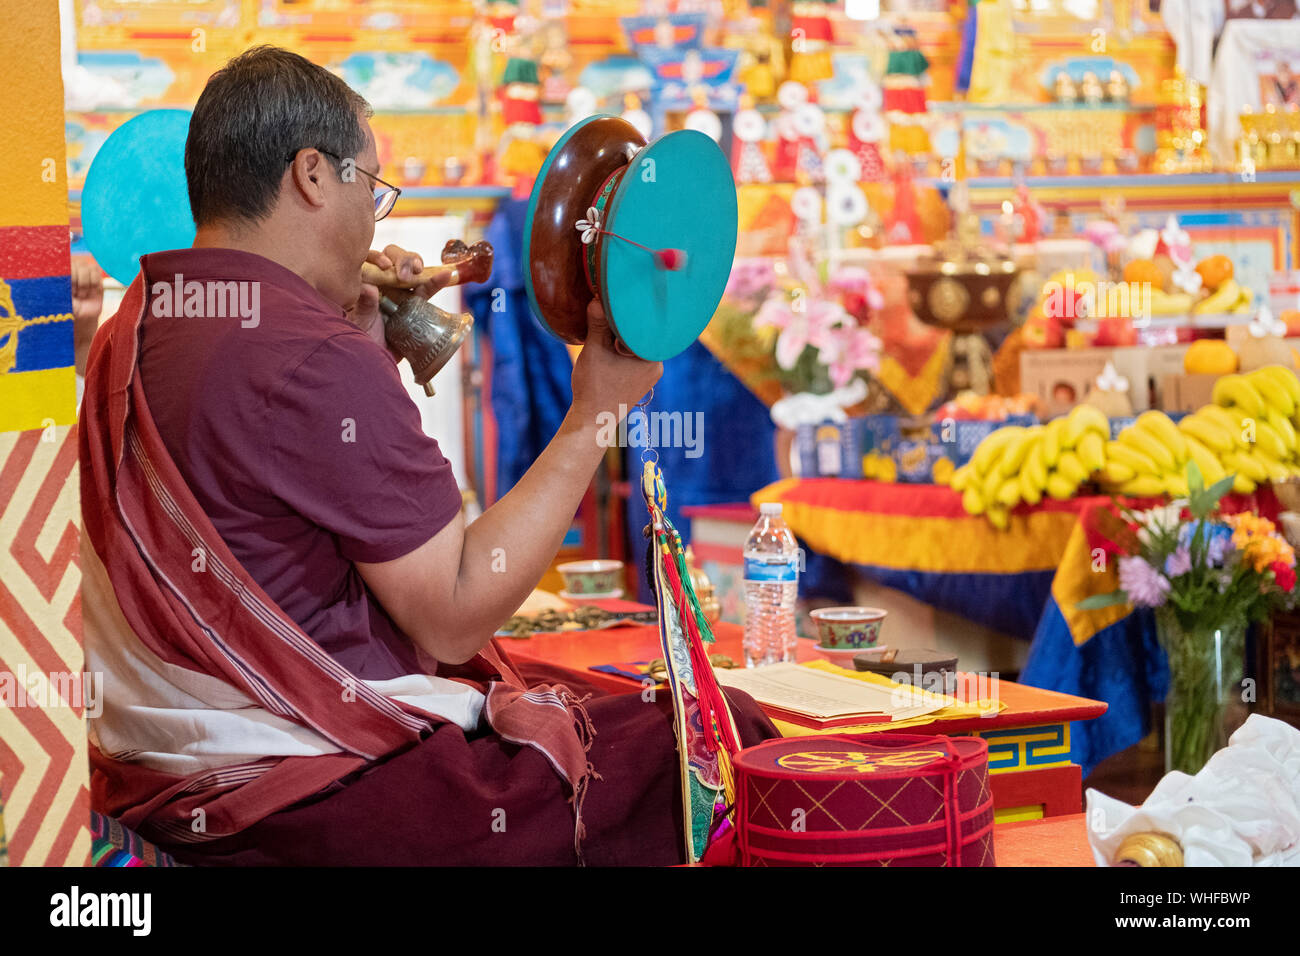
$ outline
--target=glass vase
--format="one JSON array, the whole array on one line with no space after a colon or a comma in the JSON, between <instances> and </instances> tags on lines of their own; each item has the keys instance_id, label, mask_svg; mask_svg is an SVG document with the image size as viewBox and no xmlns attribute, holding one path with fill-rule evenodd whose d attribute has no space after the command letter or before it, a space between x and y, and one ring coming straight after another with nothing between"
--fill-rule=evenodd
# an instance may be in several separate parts
<instances>
[{"instance_id":1,"label":"glass vase","mask_svg":"<svg viewBox=\"0 0 1300 956\"><path fill-rule=\"evenodd\" d=\"M1228 737L1246 719L1247 711L1243 697L1244 647L1247 624L1244 619L1183 621L1171 607L1157 609L1157 637L1168 658L1170 681L1165 703L1165 771L1179 770L1190 775L1198 772L1216 751L1227 745Z\"/></svg>"}]
</instances>

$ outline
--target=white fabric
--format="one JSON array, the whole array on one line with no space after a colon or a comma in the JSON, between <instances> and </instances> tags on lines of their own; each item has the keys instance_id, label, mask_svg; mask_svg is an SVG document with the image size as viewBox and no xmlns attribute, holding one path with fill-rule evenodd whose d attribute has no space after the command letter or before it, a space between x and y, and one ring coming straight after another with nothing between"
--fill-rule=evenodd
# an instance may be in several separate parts
<instances>
[{"instance_id":1,"label":"white fabric","mask_svg":"<svg viewBox=\"0 0 1300 956\"><path fill-rule=\"evenodd\" d=\"M1254 714L1232 736L1228 746L1216 753L1194 777L1176 771L1166 775L1139 809L1090 789L1086 792L1088 836L1098 866L1110 866L1123 840L1133 833L1154 832L1170 835L1182 845L1185 866L1300 866L1300 731L1281 721Z\"/></svg>"},{"instance_id":2,"label":"white fabric","mask_svg":"<svg viewBox=\"0 0 1300 956\"><path fill-rule=\"evenodd\" d=\"M83 534L81 548L83 618L87 667L99 682L104 713L88 722L91 742L107 756L139 763L159 771L182 775L271 756L308 756L339 752L339 748L317 732L266 711L226 682L162 661L140 641L124 617L100 558ZM478 726L485 695L466 684L417 673L390 680L363 682L381 694L445 718L469 732Z\"/></svg>"},{"instance_id":3,"label":"white fabric","mask_svg":"<svg viewBox=\"0 0 1300 956\"><path fill-rule=\"evenodd\" d=\"M841 422L848 420L844 409L864 400L868 390L861 378L855 378L847 385L824 395L818 395L806 392L787 396L775 402L770 410L770 415L774 423L783 428L794 430L802 424L819 424L824 421Z\"/></svg>"},{"instance_id":4,"label":"white fabric","mask_svg":"<svg viewBox=\"0 0 1300 956\"><path fill-rule=\"evenodd\" d=\"M1189 78L1204 86L1209 86L1212 74L1214 40L1225 23L1225 11L1223 2L1207 2L1203 0L1164 0L1161 7L1161 15L1167 29L1176 46L1176 65ZM1143 99L1152 99L1150 94Z\"/></svg>"},{"instance_id":5,"label":"white fabric","mask_svg":"<svg viewBox=\"0 0 1300 956\"><path fill-rule=\"evenodd\" d=\"M1228 22L1223 32L1216 55L1207 101L1207 123L1211 155L1217 167L1236 168L1235 144L1240 132L1240 113L1247 104L1257 111L1261 108L1260 73L1271 75L1278 61L1286 61L1294 73L1300 74L1300 21L1235 19Z\"/></svg>"}]
</instances>

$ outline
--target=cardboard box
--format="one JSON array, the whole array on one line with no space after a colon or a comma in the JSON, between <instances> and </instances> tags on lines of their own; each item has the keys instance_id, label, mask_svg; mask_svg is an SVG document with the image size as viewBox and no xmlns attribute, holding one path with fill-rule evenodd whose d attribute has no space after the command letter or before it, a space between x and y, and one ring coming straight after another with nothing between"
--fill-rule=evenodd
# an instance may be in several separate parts
<instances>
[{"instance_id":1,"label":"cardboard box","mask_svg":"<svg viewBox=\"0 0 1300 956\"><path fill-rule=\"evenodd\" d=\"M1210 403L1212 389L1219 376L1208 374L1185 374L1165 375L1161 382L1162 409L1167 413L1180 412L1190 412Z\"/></svg>"},{"instance_id":2,"label":"cardboard box","mask_svg":"<svg viewBox=\"0 0 1300 956\"><path fill-rule=\"evenodd\" d=\"M861 478L863 450L860 440L862 430L850 420L838 423L827 421L817 425L808 424L798 426L794 441L794 461L797 466L796 475L805 478L818 477Z\"/></svg>"},{"instance_id":3,"label":"cardboard box","mask_svg":"<svg viewBox=\"0 0 1300 956\"><path fill-rule=\"evenodd\" d=\"M1091 382L1099 376L1115 351L1111 349L1055 349L1027 350L1020 353L1021 390L1037 396L1042 413L1048 418L1063 414L1083 399Z\"/></svg>"},{"instance_id":4,"label":"cardboard box","mask_svg":"<svg viewBox=\"0 0 1300 956\"><path fill-rule=\"evenodd\" d=\"M1084 400L1092 383L1102 372L1108 360L1129 384L1128 396L1135 413L1161 404L1158 386L1166 375L1181 374L1186 345L1165 345L1109 348L1027 350L1021 352L1021 390L1038 396L1045 417L1054 417L1065 413Z\"/></svg>"},{"instance_id":5,"label":"cardboard box","mask_svg":"<svg viewBox=\"0 0 1300 956\"><path fill-rule=\"evenodd\" d=\"M1135 422L1137 416L1127 416L1123 417L1113 417L1109 419L1110 433L1110 438L1113 440L1117 439L1120 433Z\"/></svg>"},{"instance_id":6,"label":"cardboard box","mask_svg":"<svg viewBox=\"0 0 1300 956\"><path fill-rule=\"evenodd\" d=\"M935 481L935 465L945 457L955 468L964 465L970 458L981 441L994 431L1008 425L1028 426L1038 423L1034 415L1011 416L998 421L942 419L935 420L925 427L915 427L914 421L891 415L869 415L854 420L860 431L859 444L864 453L874 453L891 459L895 467L895 480L901 483L929 483ZM909 423L905 434L903 426L905 420Z\"/></svg>"},{"instance_id":7,"label":"cardboard box","mask_svg":"<svg viewBox=\"0 0 1300 956\"><path fill-rule=\"evenodd\" d=\"M1251 334L1247 325L1228 327L1225 333L1225 339L1230 347L1235 351L1240 349L1243 340ZM1300 337L1288 337L1283 340L1292 350L1300 351Z\"/></svg>"},{"instance_id":8,"label":"cardboard box","mask_svg":"<svg viewBox=\"0 0 1300 956\"><path fill-rule=\"evenodd\" d=\"M1035 415L1012 415L1003 420L988 421L982 420L954 420L938 419L931 425L930 442L942 448L943 454L959 467L967 463L982 440L997 429L1010 425L1026 427L1039 423Z\"/></svg>"},{"instance_id":9,"label":"cardboard box","mask_svg":"<svg viewBox=\"0 0 1300 956\"><path fill-rule=\"evenodd\" d=\"M1142 349L1147 353L1146 362L1146 371L1149 379L1155 383L1158 397L1163 405L1164 398L1158 389L1164 377L1184 374L1184 359L1189 344L1178 344L1176 345L1155 346Z\"/></svg>"}]
</instances>

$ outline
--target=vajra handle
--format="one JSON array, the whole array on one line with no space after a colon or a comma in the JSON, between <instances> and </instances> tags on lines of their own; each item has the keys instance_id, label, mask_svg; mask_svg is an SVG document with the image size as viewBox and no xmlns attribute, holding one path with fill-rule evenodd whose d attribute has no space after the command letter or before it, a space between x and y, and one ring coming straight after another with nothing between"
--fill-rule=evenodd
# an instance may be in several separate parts
<instances>
[{"instance_id":1,"label":"vajra handle","mask_svg":"<svg viewBox=\"0 0 1300 956\"><path fill-rule=\"evenodd\" d=\"M438 290L451 286L472 282L484 282L490 277L493 264L493 248L487 241L479 241L468 247L462 240L454 239L448 241L442 252L442 265L427 266L411 281L399 280L395 269L381 269L370 262L362 263L362 281L384 288L406 289L432 282Z\"/></svg>"}]
</instances>

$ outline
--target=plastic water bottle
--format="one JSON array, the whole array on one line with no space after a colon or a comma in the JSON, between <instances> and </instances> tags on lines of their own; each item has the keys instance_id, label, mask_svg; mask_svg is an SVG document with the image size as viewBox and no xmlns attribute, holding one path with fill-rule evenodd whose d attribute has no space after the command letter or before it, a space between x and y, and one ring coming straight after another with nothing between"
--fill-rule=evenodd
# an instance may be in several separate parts
<instances>
[{"instance_id":1,"label":"plastic water bottle","mask_svg":"<svg viewBox=\"0 0 1300 956\"><path fill-rule=\"evenodd\" d=\"M743 647L746 668L775 662L794 660L796 641L795 610L798 588L799 550L792 533L783 520L781 503L766 503L761 505L759 520L748 535L744 550L744 585L746 601Z\"/></svg>"}]
</instances>

